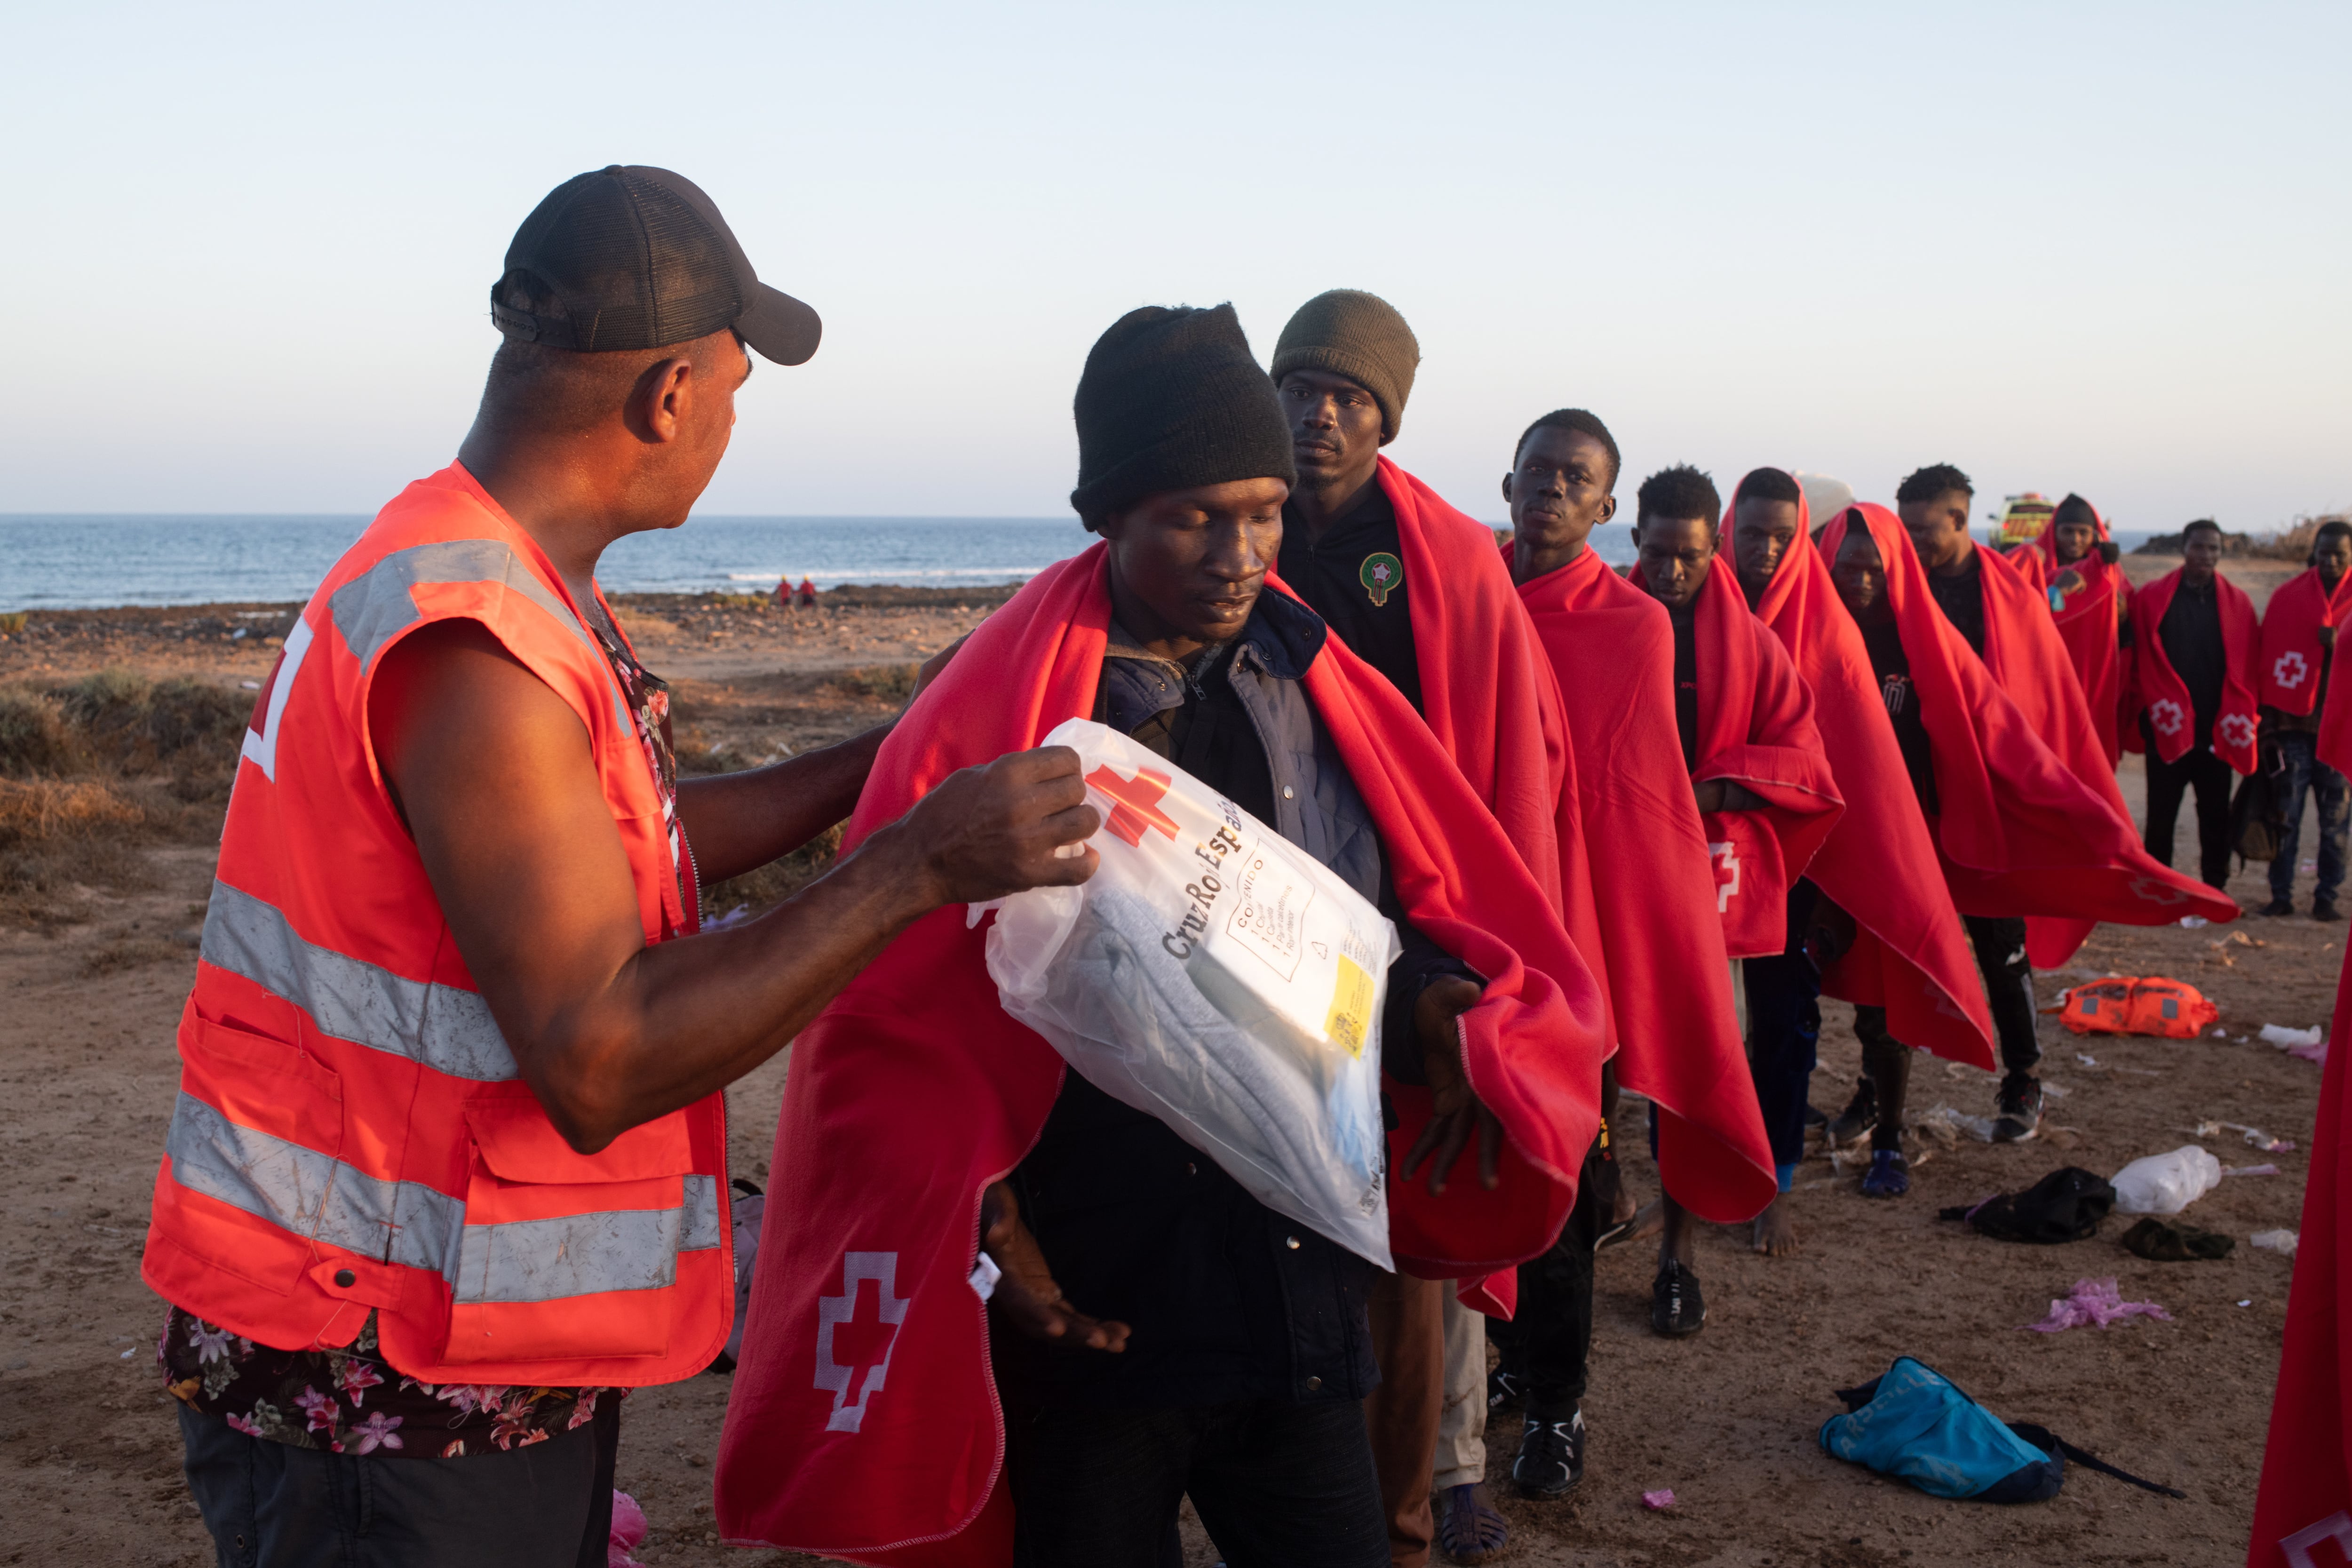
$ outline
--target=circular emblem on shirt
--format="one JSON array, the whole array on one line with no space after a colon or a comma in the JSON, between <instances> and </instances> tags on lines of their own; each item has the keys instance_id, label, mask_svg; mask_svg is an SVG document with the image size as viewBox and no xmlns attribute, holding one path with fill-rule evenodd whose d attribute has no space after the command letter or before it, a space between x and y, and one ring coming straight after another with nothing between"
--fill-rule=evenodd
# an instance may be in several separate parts
<instances>
[{"instance_id":1,"label":"circular emblem on shirt","mask_svg":"<svg viewBox=\"0 0 2352 1568\"><path fill-rule=\"evenodd\" d=\"M1376 607L1384 606L1390 595L1402 584L1402 563L1396 554L1387 552L1377 552L1365 557L1360 568L1360 580L1367 590L1371 602Z\"/></svg>"}]
</instances>

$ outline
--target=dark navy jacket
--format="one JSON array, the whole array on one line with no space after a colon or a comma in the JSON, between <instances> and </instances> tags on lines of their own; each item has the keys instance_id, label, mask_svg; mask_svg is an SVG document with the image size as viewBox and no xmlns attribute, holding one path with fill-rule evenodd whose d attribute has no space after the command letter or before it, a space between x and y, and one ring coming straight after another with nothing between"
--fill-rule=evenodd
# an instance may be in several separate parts
<instances>
[{"instance_id":1,"label":"dark navy jacket","mask_svg":"<svg viewBox=\"0 0 2352 1568\"><path fill-rule=\"evenodd\" d=\"M1376 1384L1365 1306L1372 1265L1263 1205L1159 1120L1122 1104L1071 1072L1039 1140L1013 1176L1024 1213L1066 1298L1082 1312L1127 1321L1134 1331L1127 1352L1113 1357L998 1338L999 1366L1016 1398L1033 1403L1135 1407L1202 1405L1250 1399L1361 1399ZM1373 821L1300 682L1328 632L1313 612L1269 590L1235 643L1202 655L1192 670L1127 646L1115 627L1094 715L1200 777L1343 878L1397 922L1406 951L1392 968L1383 1026L1383 1065L1410 1082L1422 1077L1411 1007L1436 974L1476 976L1401 919Z\"/></svg>"}]
</instances>

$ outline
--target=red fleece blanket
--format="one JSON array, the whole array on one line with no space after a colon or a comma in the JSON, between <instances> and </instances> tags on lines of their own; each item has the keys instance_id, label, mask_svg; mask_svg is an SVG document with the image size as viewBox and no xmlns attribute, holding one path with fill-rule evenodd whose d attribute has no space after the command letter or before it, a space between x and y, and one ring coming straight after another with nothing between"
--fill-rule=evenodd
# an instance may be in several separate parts
<instances>
[{"instance_id":1,"label":"red fleece blanket","mask_svg":"<svg viewBox=\"0 0 2352 1568\"><path fill-rule=\"evenodd\" d=\"M1941 871L1932 837L1917 805L1860 631L1838 600L1823 561L1809 535L1806 508L1800 500L1799 531L1754 612L1790 655L1814 701L1814 718L1845 808L1806 873L1857 922L1856 944L1823 975L1823 991L1849 1002L1885 1006L1895 1037L1940 1056L1990 1068L1993 1033L1980 979ZM1723 571L1737 560L1735 533L1738 494L1735 489L1721 527Z\"/></svg>"},{"instance_id":2,"label":"red fleece blanket","mask_svg":"<svg viewBox=\"0 0 2352 1568\"><path fill-rule=\"evenodd\" d=\"M2352 1561L2352 1376L2347 1376L2346 1347L2352 1344L2352 1282L2345 1275L2352 1252L2344 1230L2352 1216L2352 1172L2344 1156L2352 1137L2352 1093L2347 1093L2347 1074L2352 1074L2352 967L2342 970L2320 1089L2277 1384L2252 1529L2248 1568ZM2319 759L2341 772L2352 766L2352 682L2333 682L2323 711Z\"/></svg>"},{"instance_id":3,"label":"red fleece blanket","mask_svg":"<svg viewBox=\"0 0 2352 1568\"><path fill-rule=\"evenodd\" d=\"M2077 562L2061 565L2055 556L2055 530L2049 529L2007 558L2041 592L2084 697L2110 773L2120 759L2124 663L2117 635L2130 598L2130 588L2120 565L2111 565L2095 550ZM2103 517L2093 510L2096 540L2106 542L2111 536ZM2074 585L2060 585L2068 572L2074 573Z\"/></svg>"},{"instance_id":4,"label":"red fleece blanket","mask_svg":"<svg viewBox=\"0 0 2352 1568\"><path fill-rule=\"evenodd\" d=\"M2049 916L2078 921L2162 925L2191 913L2220 922L2238 916L2235 900L2154 861L2141 847L2137 829L2122 807L2089 787L2045 742L2021 706L2010 699L1934 603L1926 574L1898 519L1884 507L1864 504L1848 509L1825 530L1820 549L1832 561L1850 527L1866 527L1886 565L1886 590L1931 742L1940 813L1933 825L1956 906L1968 914Z\"/></svg>"},{"instance_id":5,"label":"red fleece blanket","mask_svg":"<svg viewBox=\"0 0 2352 1568\"><path fill-rule=\"evenodd\" d=\"M1697 741L1694 783L1720 780L1737 784L1764 800L1763 809L1703 813L1728 952L1732 958L1780 954L1787 947L1786 900L1790 885L1802 875L1843 810L1814 716L1812 700L1785 649L1749 609L1728 563L1710 568L1692 608L1697 684ZM1627 580L1647 589L1638 563Z\"/></svg>"},{"instance_id":6,"label":"red fleece blanket","mask_svg":"<svg viewBox=\"0 0 2352 1568\"><path fill-rule=\"evenodd\" d=\"M718 1518L725 1537L869 1563L999 1565L1010 1563L1013 1510L1002 1489L1003 1427L989 1366L984 1308L971 1288L981 1194L1030 1150L1062 1083L1062 1060L1040 1037L1003 1015L983 963L983 935L957 906L932 912L898 937L796 1041L772 1160L772 1184L792 1200L769 1215L719 1460ZM1391 1240L1401 1265L1433 1278L1482 1277L1538 1254L1556 1237L1574 1200L1577 1171L1597 1129L1601 1007L1598 985L1567 942L1547 898L1493 819L1399 694L1332 637L1304 684L1381 833L1397 896L1418 929L1489 978L1482 999L1462 1021L1469 1079L1508 1133L1497 1190L1458 1177L1436 1198L1419 1181L1391 1185ZM1035 744L1060 721L1091 712L1110 619L1105 549L1100 545L1043 574L979 627L955 661L919 699L881 752L844 842L845 853L957 769ZM1390 1085L1402 1123L1391 1150L1400 1159L1429 1119L1428 1091Z\"/></svg>"},{"instance_id":7,"label":"red fleece blanket","mask_svg":"<svg viewBox=\"0 0 2352 1568\"><path fill-rule=\"evenodd\" d=\"M2162 760L2177 763L2194 744L2194 713L2190 695L2164 650L2159 627L2179 585L2180 568L2136 591L2131 606L2135 645L2135 687ZM2254 685L2261 638L2251 598L2218 573L2214 581L2226 667L2220 710L2213 726L2210 749L2242 775L2254 771L2259 721Z\"/></svg>"},{"instance_id":8,"label":"red fleece blanket","mask_svg":"<svg viewBox=\"0 0 2352 1568\"><path fill-rule=\"evenodd\" d=\"M1586 550L1570 563L1517 588L1558 677L1579 769L1579 810L1605 940L1603 957L1619 1042L1618 1081L1654 1100L1662 1111L1660 1159L1663 1180L1679 1202L1709 1220L1727 1224L1752 1216L1772 1199L1778 1184L1734 1011L1712 864L1673 721L1673 633L1664 608Z\"/></svg>"},{"instance_id":9,"label":"red fleece blanket","mask_svg":"<svg viewBox=\"0 0 2352 1568\"><path fill-rule=\"evenodd\" d=\"M2331 591L2315 567L2286 582L2274 591L2263 615L2260 631L2260 703L2296 716L2307 716L2315 708L2327 651L2321 647L2317 635L2321 627L2336 627L2352 609L2352 573L2347 573Z\"/></svg>"}]
</instances>

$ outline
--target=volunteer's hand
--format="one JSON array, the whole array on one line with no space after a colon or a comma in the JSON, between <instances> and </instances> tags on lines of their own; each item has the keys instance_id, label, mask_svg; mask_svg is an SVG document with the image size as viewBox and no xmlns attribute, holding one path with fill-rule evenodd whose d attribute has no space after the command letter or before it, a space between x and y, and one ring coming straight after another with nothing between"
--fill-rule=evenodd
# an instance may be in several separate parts
<instances>
[{"instance_id":1,"label":"volunteer's hand","mask_svg":"<svg viewBox=\"0 0 2352 1568\"><path fill-rule=\"evenodd\" d=\"M908 706L946 668L971 634L967 632L921 664L908 699Z\"/></svg>"},{"instance_id":2,"label":"volunteer's hand","mask_svg":"<svg viewBox=\"0 0 2352 1568\"><path fill-rule=\"evenodd\" d=\"M1072 1309L1052 1278L1039 1247L1019 1215L1017 1200L1009 1184L999 1181L984 1190L982 1211L982 1250L1002 1271L990 1302L1013 1327L1030 1338L1061 1342L1071 1348L1115 1353L1123 1352L1131 1331L1123 1321L1096 1320Z\"/></svg>"},{"instance_id":3,"label":"volunteer's hand","mask_svg":"<svg viewBox=\"0 0 2352 1568\"><path fill-rule=\"evenodd\" d=\"M1072 885L1087 880L1098 864L1099 856L1085 844L1101 826L1100 815L1087 804L1076 752L1058 745L1008 754L985 766L962 769L945 779L894 826L892 851L911 857L916 874L929 879L933 905L989 900L1035 886Z\"/></svg>"},{"instance_id":4,"label":"volunteer's hand","mask_svg":"<svg viewBox=\"0 0 2352 1568\"><path fill-rule=\"evenodd\" d=\"M1433 1195L1443 1194L1450 1173L1475 1131L1477 1138L1477 1169L1481 1186L1491 1191L1498 1185L1502 1131L1500 1122L1472 1091L1462 1061L1459 1017L1477 1004L1484 992L1478 984L1458 976L1444 976L1429 983L1416 1001L1413 1019L1423 1051L1425 1079L1433 1093L1433 1115L1403 1163L1400 1176L1410 1180L1423 1161L1433 1158L1426 1185Z\"/></svg>"}]
</instances>

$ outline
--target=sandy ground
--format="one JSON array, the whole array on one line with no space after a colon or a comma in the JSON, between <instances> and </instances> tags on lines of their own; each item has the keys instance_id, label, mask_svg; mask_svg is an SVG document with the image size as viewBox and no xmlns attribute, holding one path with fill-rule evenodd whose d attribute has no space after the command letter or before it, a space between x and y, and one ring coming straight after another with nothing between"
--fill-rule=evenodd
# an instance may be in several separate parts
<instances>
[{"instance_id":1,"label":"sandy ground","mask_svg":"<svg viewBox=\"0 0 2352 1568\"><path fill-rule=\"evenodd\" d=\"M2297 1224L2319 1069L2245 1037L2265 1024L2326 1021L2346 929L2295 919L2198 931L2102 929L2065 971L2041 979L2044 1004L2079 974L2169 973L2201 987L2222 1006L2226 1037L2181 1042L2075 1038L2047 1026L2048 1135L2024 1146L1927 1145L1908 1200L1871 1204L1825 1159L1807 1163L1794 1199L1804 1254L1772 1261L1747 1250L1745 1227L1706 1230L1699 1261L1711 1314L1705 1333L1672 1343L1646 1331L1652 1255L1639 1243L1601 1258L1587 1479L1572 1500L1547 1505L1504 1498L1520 1563L1549 1564L2221 1563L2242 1560L2292 1265L2243 1241L2252 1231ZM157 886L131 895L85 894L86 919L50 935L0 931L0 1145L16 1197L0 1220L0 1462L14 1500L0 1563L204 1563L211 1552L179 1477L177 1430L152 1366L162 1308L136 1274L150 1188L177 1077L172 1040L211 869L206 847L154 849ZM890 712L862 673L920 658L972 624L982 606L871 607L789 617L681 602L623 605L651 666L677 679L682 739L719 760L749 761L832 739ZM2000 1415L2041 1423L2116 1464L2188 1492L2174 1502L2080 1471L2053 1503L2014 1509L1941 1501L1825 1458L1813 1436L1842 1387L1865 1380L1906 1352L1937 1366ZM1937 1208L2023 1186L2064 1163L2108 1174L2134 1157L2192 1142L2189 1128L2209 1119L2244 1122L2295 1140L2294 1153L2258 1154L2231 1134L2205 1141L2228 1164L2277 1163L2280 1174L2231 1179L2189 1217L2240 1239L2236 1255L2220 1263L2149 1265L2122 1250L2115 1220L2097 1239L2053 1249L2003 1246L1936 1219ZM0 644L0 682L54 679L112 663L239 684L265 675L282 612L119 612ZM709 1476L729 1380L710 1374L630 1398L619 1475L651 1516L650 1564L813 1562L719 1547L711 1530ZM2048 1336L2023 1331L2079 1279L2112 1277L2174 1318ZM737 1172L764 1176L784 1069L780 1061L730 1091ZM1914 1108L1990 1111L1990 1078L1924 1059L1914 1075ZM1815 1104L1842 1106L1859 1064L1847 1007L1828 1003ZM1515 1418L1490 1432L1490 1471L1505 1494ZM1636 1138L1626 1140L1629 1182L1646 1198L1656 1179ZM1643 1509L1642 1492L1668 1487L1677 1500L1663 1514ZM1215 1556L1194 1527L1188 1556L1204 1565ZM2231 886L2242 903L2261 901L2257 876Z\"/></svg>"}]
</instances>

